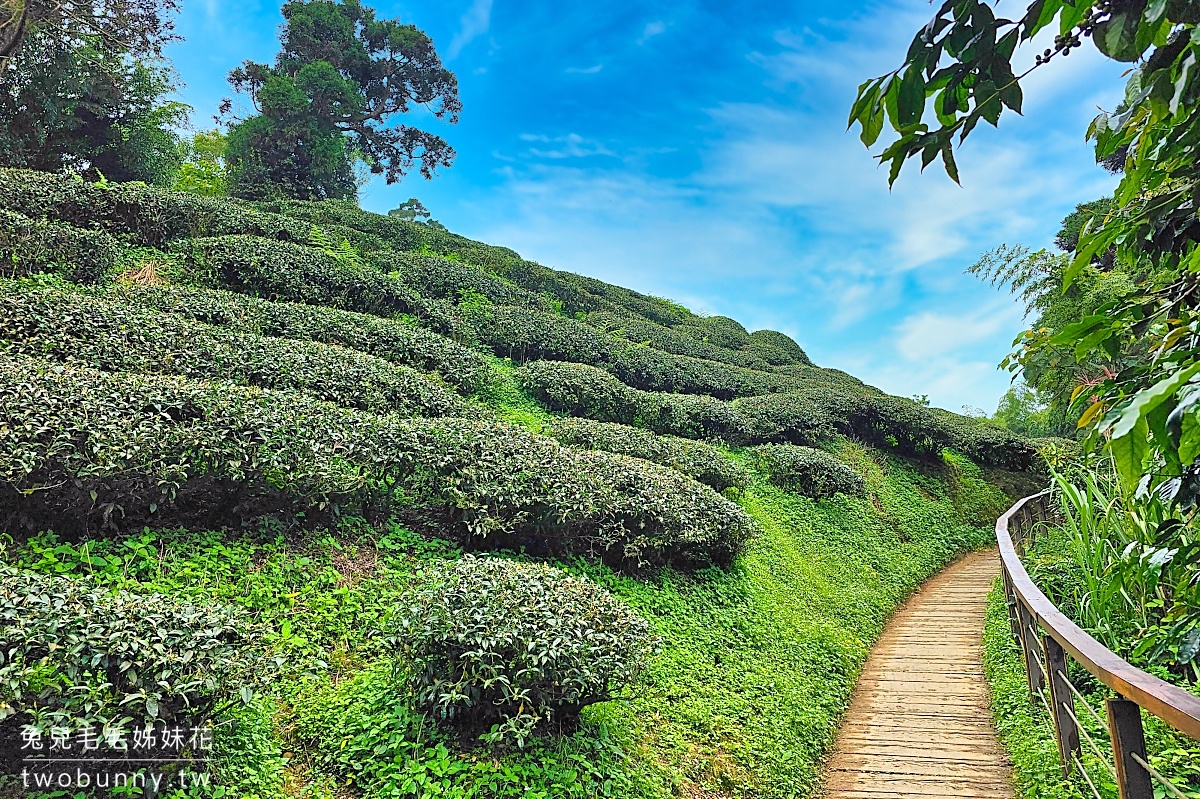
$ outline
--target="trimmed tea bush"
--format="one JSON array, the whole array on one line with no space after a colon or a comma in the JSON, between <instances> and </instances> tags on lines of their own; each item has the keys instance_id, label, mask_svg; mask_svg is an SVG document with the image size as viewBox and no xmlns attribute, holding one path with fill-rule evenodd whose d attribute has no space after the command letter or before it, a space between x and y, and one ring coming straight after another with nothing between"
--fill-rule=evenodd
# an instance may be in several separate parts
<instances>
[{"instance_id":1,"label":"trimmed tea bush","mask_svg":"<svg viewBox=\"0 0 1200 799\"><path fill-rule=\"evenodd\" d=\"M713 316L707 317L693 316L676 328L680 333L711 344L729 349L739 349L749 344L749 334L741 324L731 318L723 316Z\"/></svg>"},{"instance_id":2,"label":"trimmed tea bush","mask_svg":"<svg viewBox=\"0 0 1200 799\"><path fill-rule=\"evenodd\" d=\"M128 715L137 721L201 721L210 717L223 703L234 701L261 663L260 632L246 611L210 602L200 606L163 594L135 594L64 577L44 576L0 564L0 683L6 687L0 703L0 723L11 716L24 723L76 727L82 722L115 721Z\"/></svg>"},{"instance_id":3,"label":"trimmed tea bush","mask_svg":"<svg viewBox=\"0 0 1200 799\"><path fill-rule=\"evenodd\" d=\"M586 419L567 418L553 420L549 433L562 443L587 449L611 452L643 459L673 468L720 492L728 488L743 489L749 485L749 473L717 449L704 443L672 436L657 435L649 431L629 426Z\"/></svg>"},{"instance_id":4,"label":"trimmed tea bush","mask_svg":"<svg viewBox=\"0 0 1200 799\"><path fill-rule=\"evenodd\" d=\"M603 370L581 364L550 361L536 361L523 366L517 374L523 386L532 396L551 410L590 419L644 427L659 433L690 438L719 438L735 444L744 438L742 420L729 404L704 395L684 395L640 391L627 386Z\"/></svg>"},{"instance_id":5,"label":"trimmed tea bush","mask_svg":"<svg viewBox=\"0 0 1200 799\"><path fill-rule=\"evenodd\" d=\"M210 530L265 515L278 516L293 524L321 523L334 513L392 514L398 502L432 517L438 533L460 532L469 545L520 547L554 556L593 555L624 569L670 564L686 568L729 563L755 528L742 508L672 469L610 453L576 451L519 427L466 419L405 419L350 410L298 394L171 378L100 372L25 358L0 356L0 532L54 529L66 533L184 524Z\"/></svg>"},{"instance_id":6,"label":"trimmed tea bush","mask_svg":"<svg viewBox=\"0 0 1200 799\"><path fill-rule=\"evenodd\" d=\"M416 294L399 280L370 267L345 263L319 249L251 236L238 235L190 240L190 252L185 253L196 268L195 279L201 285L232 290L264 298L327 306L388 317L400 313L418 315L425 305Z\"/></svg>"},{"instance_id":7,"label":"trimmed tea bush","mask_svg":"<svg viewBox=\"0 0 1200 799\"><path fill-rule=\"evenodd\" d=\"M295 390L348 407L404 415L439 416L462 414L466 404L445 386L411 369L356 351L325 344L238 333L158 311L75 292L49 289L23 290L0 281L0 349L78 363L106 370L180 375L271 388Z\"/></svg>"},{"instance_id":8,"label":"trimmed tea bush","mask_svg":"<svg viewBox=\"0 0 1200 799\"><path fill-rule=\"evenodd\" d=\"M51 221L35 220L10 211L0 210L0 275L11 277L23 276L39 272L51 272L73 282L92 283L99 281L114 267L120 248L111 237L100 231L86 230Z\"/></svg>"},{"instance_id":9,"label":"trimmed tea bush","mask_svg":"<svg viewBox=\"0 0 1200 799\"><path fill-rule=\"evenodd\" d=\"M489 742L521 746L538 730L570 732L577 726L582 708L613 699L634 682L657 645L648 623L597 584L546 565L467 556L433 570L426 585L407 599L399 624L412 665L410 684L418 704L438 718Z\"/></svg>"},{"instance_id":10,"label":"trimmed tea bush","mask_svg":"<svg viewBox=\"0 0 1200 799\"><path fill-rule=\"evenodd\" d=\"M102 296L186 317L233 332L250 333L281 338L313 341L346 347L426 372L434 372L466 394L480 391L494 380L494 370L485 358L470 348L437 333L397 320L323 307L272 301L231 292L179 287L119 287L103 289Z\"/></svg>"},{"instance_id":11,"label":"trimmed tea bush","mask_svg":"<svg viewBox=\"0 0 1200 799\"><path fill-rule=\"evenodd\" d=\"M865 493L865 484L862 477L852 469L828 453L811 448L786 444L756 446L753 451L759 467L774 485L815 498L823 498L839 493L850 495L861 495Z\"/></svg>"},{"instance_id":12,"label":"trimmed tea bush","mask_svg":"<svg viewBox=\"0 0 1200 799\"><path fill-rule=\"evenodd\" d=\"M645 344L668 353L710 360L768 372L771 366L762 358L749 352L730 350L705 343L643 318L631 315L620 315L609 312L599 311L588 314L587 323L617 337L635 344Z\"/></svg>"},{"instance_id":13,"label":"trimmed tea bush","mask_svg":"<svg viewBox=\"0 0 1200 799\"><path fill-rule=\"evenodd\" d=\"M760 330L749 333L748 351L754 353L770 364L775 366L796 364L810 366L812 362L802 348L790 337L780 332L772 330Z\"/></svg>"},{"instance_id":14,"label":"trimmed tea bush","mask_svg":"<svg viewBox=\"0 0 1200 799\"><path fill-rule=\"evenodd\" d=\"M171 240L193 237L245 234L286 241L307 242L311 231L311 224L275 214L264 213L234 201L166 190L139 183L90 183L76 176L23 170L0 169L0 207L32 217L60 220L79 227L100 228L140 246L160 247Z\"/></svg>"},{"instance_id":15,"label":"trimmed tea bush","mask_svg":"<svg viewBox=\"0 0 1200 799\"><path fill-rule=\"evenodd\" d=\"M475 293L487 298L490 302L499 305L523 306L540 310L550 311L549 304L541 297L487 272L483 268L442 258L390 250L385 250L370 256L370 262L383 271L394 273L404 283L423 296L458 301L466 294Z\"/></svg>"}]
</instances>

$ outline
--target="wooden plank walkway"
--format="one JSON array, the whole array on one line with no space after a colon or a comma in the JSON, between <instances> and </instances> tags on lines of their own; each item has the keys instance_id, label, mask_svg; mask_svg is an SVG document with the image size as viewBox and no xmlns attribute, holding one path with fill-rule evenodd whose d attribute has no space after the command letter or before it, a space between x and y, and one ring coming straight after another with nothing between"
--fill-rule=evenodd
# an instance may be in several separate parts
<instances>
[{"instance_id":1,"label":"wooden plank walkway","mask_svg":"<svg viewBox=\"0 0 1200 799\"><path fill-rule=\"evenodd\" d=\"M825 795L829 799L898 799L902 797L959 797L979 799L1013 799L1008 760L994 733L982 663L982 636L988 591L1000 568L995 552L969 554L933 578L894 616L868 659L826 774Z\"/></svg>"}]
</instances>

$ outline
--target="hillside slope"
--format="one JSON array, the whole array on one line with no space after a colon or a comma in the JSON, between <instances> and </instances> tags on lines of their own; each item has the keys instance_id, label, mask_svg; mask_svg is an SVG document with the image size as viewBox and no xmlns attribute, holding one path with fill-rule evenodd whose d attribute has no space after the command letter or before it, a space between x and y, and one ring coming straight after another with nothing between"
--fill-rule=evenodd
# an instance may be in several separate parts
<instances>
[{"instance_id":1,"label":"hillside slope","mask_svg":"<svg viewBox=\"0 0 1200 799\"><path fill-rule=\"evenodd\" d=\"M1004 430L885 394L839 371L817 367L788 336L697 314L666 300L528 262L508 250L337 203L240 203L55 175L0 170L0 324L0 533L0 561L13 577L0 598L9 661L0 661L0 745L30 720L153 715L204 702L219 723L209 767L217 786L185 795L283 796L809 796L866 650L899 600L958 553L988 542L991 519L1008 501L998 484L1018 493L1035 484L1033 448ZM513 560L545 560L602 585L649 622L661 645L631 692L584 709L581 723L502 747L478 746L424 713L408 686L396 611L439 565L485 549ZM81 668L46 646L71 611L92 624L71 654L114 666L109 673ZM114 650L122 632L160 623L173 631L158 648ZM194 686L194 651L227 654L205 687ZM41 608L31 627L11 627L30 606L31 588L65 599ZM175 616L121 615L169 596ZM224 615L187 635L202 607ZM268 678L246 676L272 663Z\"/></svg>"}]
</instances>

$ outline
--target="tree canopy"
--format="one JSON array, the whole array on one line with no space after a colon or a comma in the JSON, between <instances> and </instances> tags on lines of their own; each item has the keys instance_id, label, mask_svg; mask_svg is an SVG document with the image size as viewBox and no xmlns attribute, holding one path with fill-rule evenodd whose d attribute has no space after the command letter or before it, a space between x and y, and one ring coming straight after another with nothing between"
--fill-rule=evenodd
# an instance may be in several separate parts
<instances>
[{"instance_id":1,"label":"tree canopy","mask_svg":"<svg viewBox=\"0 0 1200 799\"><path fill-rule=\"evenodd\" d=\"M172 72L160 54L162 46L172 39L173 0L107 0L83 5L71 2L0 2L0 15L6 17L0 29L0 165L50 170L67 169L98 172L111 179L169 183L177 162L177 138L170 129L186 117L187 106L163 99L173 87Z\"/></svg>"},{"instance_id":2,"label":"tree canopy","mask_svg":"<svg viewBox=\"0 0 1200 799\"><path fill-rule=\"evenodd\" d=\"M453 162L454 150L442 137L407 124L389 125L391 118L420 106L437 118L456 123L461 109L455 75L443 66L431 39L416 27L393 20L379 20L372 9L355 0L293 0L282 7L286 22L281 35L281 48L273 66L248 61L229 75L231 86L250 97L257 114L232 126L229 142L230 191L238 196L254 197L273 191L304 199L343 198L355 195L353 162L360 159L373 174L382 174L393 184L415 167L427 178ZM227 100L222 110L229 112L233 105Z\"/></svg>"},{"instance_id":3,"label":"tree canopy","mask_svg":"<svg viewBox=\"0 0 1200 799\"><path fill-rule=\"evenodd\" d=\"M1064 230L1064 244L1075 244L1069 257L1053 263L1045 276L1061 291L1089 283L1104 284L1107 294L1078 305L1058 328L1032 328L1021 335L1009 364L1028 373L1056 360L1071 360L1082 369L1068 399L1079 414L1079 426L1110 450L1127 493L1157 491L1164 497L1192 507L1200 493L1200 323L1200 247L1195 199L1200 183L1200 32L1200 3L1184 0L1075 0L1035 0L1018 19L1000 18L981 0L947 0L914 38L900 69L862 84L850 115L868 147L877 142L886 124L898 135L879 154L895 181L906 161L919 155L923 168L940 156L950 177L959 179L953 151L984 120L995 126L1006 110L1021 112L1023 78L1080 48L1088 38L1103 55L1132 65L1120 107L1100 113L1087 130L1098 161L1123 174L1109 208L1090 208L1076 231ZM1053 45L1039 54L1029 72L1014 74L1014 50L1048 28L1057 31ZM1110 252L1120 279L1103 277Z\"/></svg>"}]
</instances>

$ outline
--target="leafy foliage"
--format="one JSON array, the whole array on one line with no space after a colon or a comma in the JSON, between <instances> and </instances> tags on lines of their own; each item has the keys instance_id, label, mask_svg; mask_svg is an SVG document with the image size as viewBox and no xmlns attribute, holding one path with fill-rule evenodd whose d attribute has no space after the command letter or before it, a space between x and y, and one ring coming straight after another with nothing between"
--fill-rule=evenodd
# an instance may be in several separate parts
<instances>
[{"instance_id":1,"label":"leafy foliage","mask_svg":"<svg viewBox=\"0 0 1200 799\"><path fill-rule=\"evenodd\" d=\"M578 418L555 419L548 433L563 443L588 449L607 451L643 459L671 467L719 491L729 489L744 490L750 483L749 473L714 447L703 443L673 436L659 435L649 431L629 426Z\"/></svg>"},{"instance_id":2,"label":"leafy foliage","mask_svg":"<svg viewBox=\"0 0 1200 799\"><path fill-rule=\"evenodd\" d=\"M430 179L436 167L450 167L455 152L442 138L408 125L386 127L388 117L408 112L413 104L427 108L436 118L456 122L461 108L455 75L443 66L429 37L414 26L376 18L374 10L355 0L292 0L284 4L280 51L273 66L248 61L228 76L235 90L249 94L259 114L232 127L228 154L231 191L236 196L260 198L275 192L301 199L345 198L356 193L350 158L361 158L374 174L385 174L388 183L395 183L419 161L421 174Z\"/></svg>"},{"instance_id":3,"label":"leafy foliage","mask_svg":"<svg viewBox=\"0 0 1200 799\"><path fill-rule=\"evenodd\" d=\"M429 575L429 582L410 598L400 618L400 630L412 665L411 682L417 705L470 731L483 731L484 740L522 745L541 724L571 730L578 724L580 711L589 705L610 700L633 682L656 646L647 623L595 583L548 566L466 556Z\"/></svg>"},{"instance_id":4,"label":"leafy foliage","mask_svg":"<svg viewBox=\"0 0 1200 799\"><path fill-rule=\"evenodd\" d=\"M356 412L294 394L166 378L109 374L20 358L0 358L0 477L6 485L0 503L7 530L53 527L61 530L127 529L146 524L238 524L262 515L281 515L296 524L313 524L332 514L353 511L385 514L402 500L432 515L431 522L482 544L520 546L548 555L591 553L627 568L668 563L684 566L729 563L753 531L753 524L738 506L671 469L610 453L573 451L545 438L503 424L465 420L404 419Z\"/></svg>"},{"instance_id":5,"label":"leafy foliage","mask_svg":"<svg viewBox=\"0 0 1200 799\"><path fill-rule=\"evenodd\" d=\"M859 474L833 456L820 450L787 444L770 444L754 447L753 452L760 468L765 471L771 483L782 488L795 491L814 498L828 497L834 494L861 495L865 492L865 483Z\"/></svg>"},{"instance_id":6,"label":"leafy foliage","mask_svg":"<svg viewBox=\"0 0 1200 799\"><path fill-rule=\"evenodd\" d=\"M227 191L226 155L228 144L227 136L216 129L209 131L197 131L192 138L180 143L180 165L171 189L206 196L225 196Z\"/></svg>"},{"instance_id":7,"label":"leafy foliage","mask_svg":"<svg viewBox=\"0 0 1200 799\"><path fill-rule=\"evenodd\" d=\"M0 679L6 687L4 700L0 705L0 723L34 724L41 727L72 726L82 721L115 722L124 717L147 722L185 717L199 723L252 687L251 677L261 669L261 630L244 611L211 603L195 604L160 594L141 595L92 585L77 579L39 575L0 564Z\"/></svg>"},{"instance_id":8,"label":"leafy foliage","mask_svg":"<svg viewBox=\"0 0 1200 799\"><path fill-rule=\"evenodd\" d=\"M481 392L495 377L491 366L478 352L430 331L402 321L318 306L272 301L230 292L174 286L166 287L109 287L98 292L99 296L116 301L153 308L172 314L189 318L233 332L325 343L355 350L423 371L436 373L441 379L467 393Z\"/></svg>"},{"instance_id":9,"label":"leafy foliage","mask_svg":"<svg viewBox=\"0 0 1200 799\"><path fill-rule=\"evenodd\" d=\"M34 356L44 355L53 359L110 371L168 374L271 388L293 390L349 407L383 413L419 416L462 415L465 403L438 382L410 369L369 355L331 345L237 333L162 312L69 291L20 289L0 281L0 350Z\"/></svg>"},{"instance_id":10,"label":"leafy foliage","mask_svg":"<svg viewBox=\"0 0 1200 799\"><path fill-rule=\"evenodd\" d=\"M40 272L50 272L80 283L94 283L104 277L115 265L119 248L114 240L103 232L81 229L56 222L30 219L16 212L0 210L0 262L7 277L18 277Z\"/></svg>"}]
</instances>

